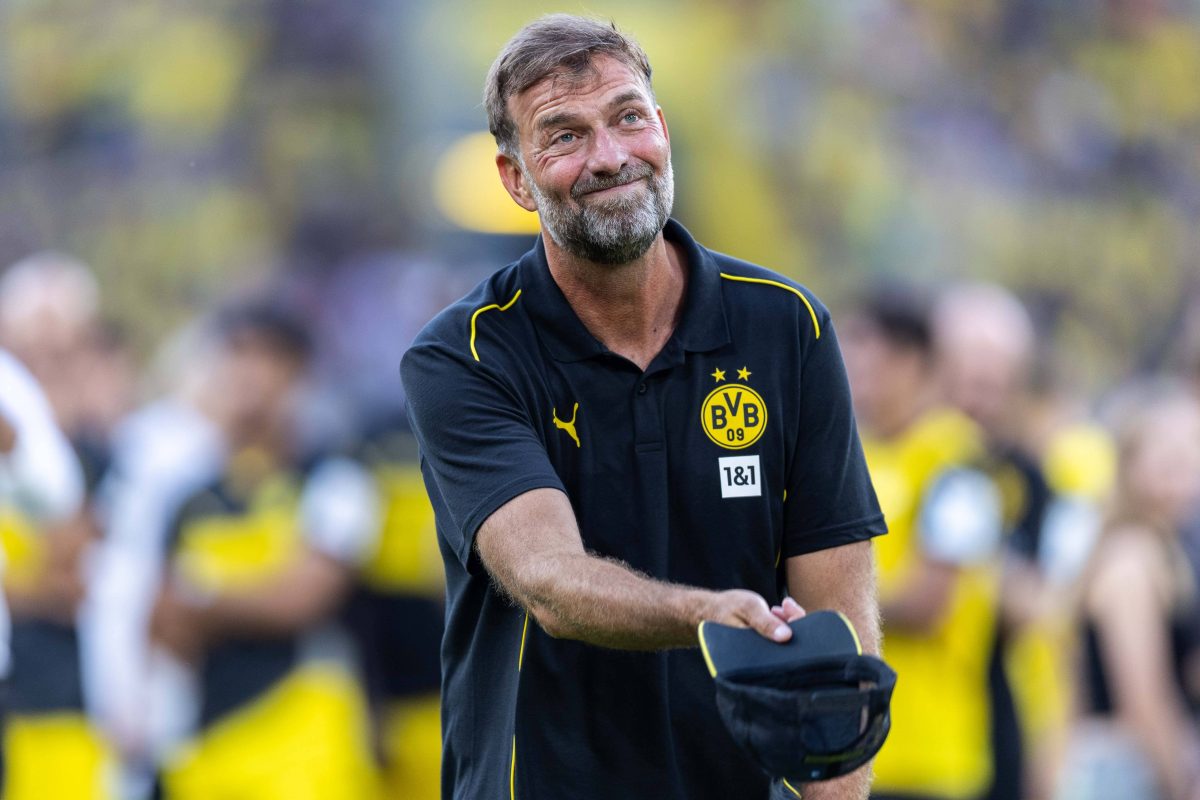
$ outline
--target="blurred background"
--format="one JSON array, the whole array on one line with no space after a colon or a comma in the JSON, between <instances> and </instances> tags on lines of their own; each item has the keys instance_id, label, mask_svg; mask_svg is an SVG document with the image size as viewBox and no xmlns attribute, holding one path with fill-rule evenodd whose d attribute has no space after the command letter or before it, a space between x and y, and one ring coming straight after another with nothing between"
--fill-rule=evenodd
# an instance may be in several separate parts
<instances>
[{"instance_id":1,"label":"blurred background","mask_svg":"<svg viewBox=\"0 0 1200 800\"><path fill-rule=\"evenodd\" d=\"M1045 756L1003 763L990 733L988 767L963 766L936 790L905 774L887 789L900 797L1102 797L1076 777L1075 721L1086 713L1139 720L1149 739L1179 739L1118 768L1171 800L1195 800L1200 784L1200 734L1189 704L1200 700L1193 580L1171 568L1149 582L1169 595L1146 620L1186 620L1164 633L1163 660L1129 666L1111 659L1122 639L1097 630L1089 580L1106 586L1102 541L1114 518L1141 520L1126 538L1153 540L1147 570L1186 562L1194 486L1181 487L1188 513L1128 500L1121 477L1146 440L1190 439L1190 418L1175 419L1167 434L1142 427L1119 438L1134 409L1194 391L1200 366L1200 7L1196 0L844 0L826 3L755 0L573 3L386 0L216 0L202 4L145 0L8 0L0 5L0 340L40 381L90 480L87 521L3 519L15 637L5 754L9 797L227 797L195 775L225 773L243 786L272 781L193 736L223 715L177 710L134 721L128 708L173 707L172 671L114 632L124 621L189 663L220 638L178 632L201 624L193 602L128 588L183 553L182 498L251 473L218 516L252 518L265 473L293 475L295 500L320 493L298 454L339 452L371 480L379 518L343 526L346 541L306 543L336 570L257 556L264 587L328 585L328 600L300 610L269 608L238 579L214 579L207 591L240 590L247 606L286 620L287 656L250 656L259 689L283 686L312 652L334 652L355 690L329 678L288 687L367 735L327 768L359 796L436 797L436 702L441 564L405 421L397 367L406 345L434 313L531 246L537 218L514 207L497 181L481 98L484 74L501 46L523 23L552 10L610 17L645 46L672 136L678 217L703 244L771 267L809 286L835 313L865 323L849 361L857 399L871 332L903 352L912 345L865 295L904 283L906 300L887 301L929 325L927 359L939 358L939 296L964 282L999 289L1019 307L999 327L1027 331L998 425L949 390L931 401L914 384L886 389L963 411L981 445L912 479L919 495L951 466L1014 450L1045 497L1023 542L990 550L992 616L978 646L988 681L1007 668L1014 728ZM227 440L211 471L155 490L154 478L200 463L206 423ZM284 404L273 380L301 398L285 445L261 433ZM127 663L160 676L162 702L140 699ZM1139 705L1142 687L1165 685L1172 727L1153 726L1163 706ZM239 402L194 384L214 374L239 375ZM158 492L174 511L124 511L128 500ZM156 446L196 430L197 449L159 455ZM1129 385L1167 376L1172 384L1124 402ZM1099 682L1132 681L1096 702L1076 699ZM866 419L864 436L895 445L901 433ZM962 577L983 562L966 556L936 560ZM1003 609L1006 590L1038 597L1033 609ZM244 467L245 449L271 450L270 469ZM64 663L65 678L34 689L21 676L49 674ZM1040 532L1053 507L1061 529L1051 546ZM146 420L164 402L193 417ZM22 633L22 621L53 621L57 633ZM910 625L947 646L939 621ZM1152 471L1189 470L1186 453ZM967 360L1001 359L982 345ZM922 533L895 540L920 551ZM995 701L978 724L996 727Z\"/></svg>"}]
</instances>

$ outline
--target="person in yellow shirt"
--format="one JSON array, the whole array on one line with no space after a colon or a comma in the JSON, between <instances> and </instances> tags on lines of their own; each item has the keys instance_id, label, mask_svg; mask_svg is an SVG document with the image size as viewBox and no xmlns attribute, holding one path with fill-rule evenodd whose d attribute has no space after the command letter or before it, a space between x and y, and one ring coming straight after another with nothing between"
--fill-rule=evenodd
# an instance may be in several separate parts
<instances>
[{"instance_id":1,"label":"person in yellow shirt","mask_svg":"<svg viewBox=\"0 0 1200 800\"><path fill-rule=\"evenodd\" d=\"M164 760L162 794L169 800L304 798L311 800L373 800L381 791L369 744L367 711L348 637L335 617L378 533L380 518L376 484L363 464L343 456L307 456L299 445L293 406L312 346L303 325L291 314L269 305L252 304L227 311L216 322L221 366L215 377L225 388L226 409L220 425L229 450L218 477L183 504L174 517L166 544L166 571L148 626L152 638L197 667L199 719L192 737Z\"/></svg>"},{"instance_id":2,"label":"person in yellow shirt","mask_svg":"<svg viewBox=\"0 0 1200 800\"><path fill-rule=\"evenodd\" d=\"M994 559L1001 533L999 493L991 479L976 466L984 451L983 435L968 417L941 404L928 306L914 290L890 285L865 298L843 326L846 361L868 466L891 532L876 543L886 658L900 676L892 702L893 730L876 759L873 798L971 800L986 791L992 777L988 680L988 669L995 632L998 577Z\"/></svg>"}]
</instances>

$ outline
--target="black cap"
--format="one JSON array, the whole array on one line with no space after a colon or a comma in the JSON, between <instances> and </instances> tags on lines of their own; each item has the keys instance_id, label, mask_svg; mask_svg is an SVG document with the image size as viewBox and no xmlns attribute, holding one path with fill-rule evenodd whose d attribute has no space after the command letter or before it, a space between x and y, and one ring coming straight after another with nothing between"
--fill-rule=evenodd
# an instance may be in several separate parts
<instances>
[{"instance_id":1,"label":"black cap","mask_svg":"<svg viewBox=\"0 0 1200 800\"><path fill-rule=\"evenodd\" d=\"M772 642L753 630L703 621L698 632L704 657L715 682L718 711L734 739L767 773L792 789L800 783L825 780L843 775L866 763L881 747L890 728L890 700L897 676L881 659L862 654L857 634L846 616L834 611L817 611L789 624L794 634L786 643Z\"/></svg>"}]
</instances>

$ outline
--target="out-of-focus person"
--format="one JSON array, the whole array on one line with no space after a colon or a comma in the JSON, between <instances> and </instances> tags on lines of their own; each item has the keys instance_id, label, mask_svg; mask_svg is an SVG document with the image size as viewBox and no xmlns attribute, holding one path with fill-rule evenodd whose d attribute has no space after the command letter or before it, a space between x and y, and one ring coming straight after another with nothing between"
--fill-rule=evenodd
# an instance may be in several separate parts
<instances>
[{"instance_id":1,"label":"out-of-focus person","mask_svg":"<svg viewBox=\"0 0 1200 800\"><path fill-rule=\"evenodd\" d=\"M83 467L86 495L78 512L51 525L8 524L0 537L6 561L5 590L12 612L12 670L8 684L9 723L4 739L4 757L8 767L7 800L59 796L85 799L110 797L112 759L107 744L86 716L76 614L87 588L83 565L99 533L93 513L94 490L107 465L109 432L132 401L132 362L118 334L98 321L98 286L88 266L64 254L43 251L16 263L0 279L0 344L13 348L42 385L55 418Z\"/></svg>"},{"instance_id":2,"label":"out-of-focus person","mask_svg":"<svg viewBox=\"0 0 1200 800\"><path fill-rule=\"evenodd\" d=\"M1180 531L1200 501L1200 409L1195 398L1177 387L1154 385L1132 389L1116 404L1118 460L1117 481L1111 511L1082 582L1081 604L1083 692L1081 713L1061 779L1059 800L1100 800L1135 797L1150 800L1195 800L1200 797L1200 728L1196 717L1200 696L1190 679L1200 654L1200 644L1195 635L1200 596L1180 544Z\"/></svg>"},{"instance_id":3,"label":"out-of-focus person","mask_svg":"<svg viewBox=\"0 0 1200 800\"><path fill-rule=\"evenodd\" d=\"M41 526L58 524L75 516L83 499L83 480L82 471L69 443L57 426L50 405L30 372L8 352L0 349L0 536L32 539ZM9 678L12 663L9 650L10 621L6 604L0 600L0 676ZM16 730L5 730L5 753L9 752ZM16 796L10 775L4 775L7 797ZM53 785L55 775L44 776Z\"/></svg>"},{"instance_id":4,"label":"out-of-focus person","mask_svg":"<svg viewBox=\"0 0 1200 800\"><path fill-rule=\"evenodd\" d=\"M910 287L889 284L866 297L843 326L847 368L867 461L891 533L877 541L880 597L886 656L900 677L892 702L892 731L876 759L872 798L975 799L989 788L992 773L988 671L997 622L998 575L993 562L1001 534L1000 495L991 479L977 467L985 453L984 434L969 418L941 402L928 302Z\"/></svg>"},{"instance_id":5,"label":"out-of-focus person","mask_svg":"<svg viewBox=\"0 0 1200 800\"><path fill-rule=\"evenodd\" d=\"M377 491L370 475L359 463L343 457L311 457L299 450L294 407L312 345L299 320L269 304L247 304L218 315L219 366L212 378L222 389L217 419L228 452L215 479L175 511L162 554L166 571L148 622L151 637L197 667L200 713L194 734L164 760L161 789L168 800L303 797L358 799L378 796L378 782L368 743L365 702L352 667L347 638L332 617L351 587L359 564L374 544L379 524Z\"/></svg>"},{"instance_id":6,"label":"out-of-focus person","mask_svg":"<svg viewBox=\"0 0 1200 800\"><path fill-rule=\"evenodd\" d=\"M378 541L363 563L358 587L350 605L349 622L359 641L376 730L377 746L382 762L385 796L391 800L436 800L441 797L440 651L444 612L444 580L433 512L421 474L415 438L402 424L392 421L365 431L359 456L369 466L379 488L382 522Z\"/></svg>"},{"instance_id":7,"label":"out-of-focus person","mask_svg":"<svg viewBox=\"0 0 1200 800\"><path fill-rule=\"evenodd\" d=\"M984 433L986 453L981 465L1000 491L1003 528L1001 614L991 655L989 674L993 779L987 800L1017 800L1030 796L1041 797L1054 766L1052 754L1067 717L1066 664L1053 658L1056 644L1059 652L1070 627L1054 625L1056 605L1046 589L1039 563L1043 526L1054 498L1036 456L1025 451L1022 424L1030 386L1036 338L1032 320L1019 299L999 285L979 283L955 286L939 294L933 316L933 330L946 401L968 415Z\"/></svg>"},{"instance_id":8,"label":"out-of-focus person","mask_svg":"<svg viewBox=\"0 0 1200 800\"><path fill-rule=\"evenodd\" d=\"M103 535L88 565L88 590L79 618L86 706L120 756L120 797L133 800L151 795L158 762L190 732L195 716L193 679L185 664L166 649L152 645L147 636L147 621L161 580L163 555L172 521L181 504L218 476L227 449L219 423L226 389L216 381L221 349L195 325L167 343L160 361L166 365L158 379L166 393L130 414L113 433L111 463L99 489L99 517Z\"/></svg>"}]
</instances>

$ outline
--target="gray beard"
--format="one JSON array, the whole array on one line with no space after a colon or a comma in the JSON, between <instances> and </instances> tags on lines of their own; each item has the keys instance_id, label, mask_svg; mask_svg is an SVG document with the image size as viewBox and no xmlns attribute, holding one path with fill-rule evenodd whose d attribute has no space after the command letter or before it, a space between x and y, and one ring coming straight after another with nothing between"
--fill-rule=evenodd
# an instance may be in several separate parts
<instances>
[{"instance_id":1,"label":"gray beard","mask_svg":"<svg viewBox=\"0 0 1200 800\"><path fill-rule=\"evenodd\" d=\"M535 199L542 222L556 244L575 257L598 264L617 265L629 263L644 255L662 230L672 211L674 190L672 165L669 160L662 176L655 176L650 166L626 167L611 177L585 179L572 188L572 196L577 198L589 192L621 185L640 178L649 178L646 191L633 196L601 202L597 201L573 209L560 198L546 194L525 174Z\"/></svg>"}]
</instances>

